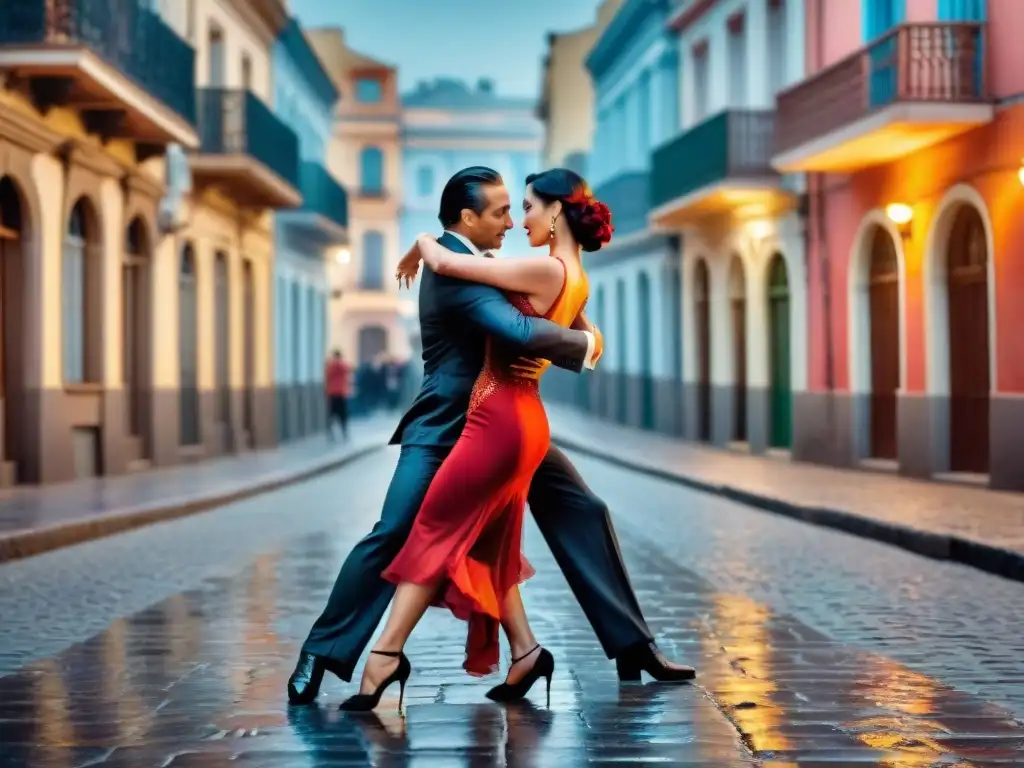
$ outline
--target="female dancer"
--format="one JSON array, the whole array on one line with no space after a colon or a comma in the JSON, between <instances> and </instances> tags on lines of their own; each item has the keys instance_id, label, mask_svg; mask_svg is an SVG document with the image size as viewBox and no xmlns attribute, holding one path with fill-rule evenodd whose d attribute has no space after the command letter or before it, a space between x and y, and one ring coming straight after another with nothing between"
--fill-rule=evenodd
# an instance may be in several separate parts
<instances>
[{"instance_id":1,"label":"female dancer","mask_svg":"<svg viewBox=\"0 0 1024 768\"><path fill-rule=\"evenodd\" d=\"M386 624L365 665L360 692L342 703L342 710L369 710L377 705L385 688L398 681L402 691L412 669L403 652L404 644L429 605L445 606L469 624L464 669L477 677L495 672L499 659L498 631L499 621L531 635L517 586L534 572L521 553L523 515L531 478L549 449L550 432L537 386L547 363L527 374L513 356L489 342L484 367L474 387L463 432L436 475L426 495L407 542L382 576L398 585ZM528 177L523 220L532 246L549 245L549 255L517 259L482 259L450 252L428 236L421 236L399 265L398 279L416 276L421 258L436 273L487 284L507 291L511 302L525 314L544 317L568 328L582 311L588 297L588 283L579 252L597 250L612 238L611 215L606 205L594 199L583 179L568 169L554 169ZM506 682L487 693L494 700L520 699L540 677L546 677L549 695L554 662L550 653L535 643L531 651L514 659Z\"/></svg>"}]
</instances>

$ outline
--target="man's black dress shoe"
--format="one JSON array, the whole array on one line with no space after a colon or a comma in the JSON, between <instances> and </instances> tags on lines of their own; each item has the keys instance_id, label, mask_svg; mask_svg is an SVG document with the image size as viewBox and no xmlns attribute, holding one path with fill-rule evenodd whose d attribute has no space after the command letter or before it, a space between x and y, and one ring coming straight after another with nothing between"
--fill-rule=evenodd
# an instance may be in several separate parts
<instances>
[{"instance_id":1,"label":"man's black dress shoe","mask_svg":"<svg viewBox=\"0 0 1024 768\"><path fill-rule=\"evenodd\" d=\"M312 703L318 695L326 667L323 659L307 652L301 652L295 668L288 682L287 690L290 704L303 705Z\"/></svg>"},{"instance_id":2,"label":"man's black dress shoe","mask_svg":"<svg viewBox=\"0 0 1024 768\"><path fill-rule=\"evenodd\" d=\"M641 680L641 672L645 672L659 682L683 683L694 680L696 673L693 668L673 663L667 660L654 643L637 643L625 649L616 659L616 666L620 681L633 682Z\"/></svg>"}]
</instances>

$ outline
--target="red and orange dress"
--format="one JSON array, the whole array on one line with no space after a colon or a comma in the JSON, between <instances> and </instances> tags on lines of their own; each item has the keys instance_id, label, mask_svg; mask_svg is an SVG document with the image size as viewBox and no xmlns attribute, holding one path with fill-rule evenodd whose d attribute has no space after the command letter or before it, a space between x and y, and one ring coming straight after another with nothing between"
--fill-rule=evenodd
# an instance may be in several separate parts
<instances>
[{"instance_id":1,"label":"red and orange dress","mask_svg":"<svg viewBox=\"0 0 1024 768\"><path fill-rule=\"evenodd\" d=\"M516 359L488 340L484 368L475 383L463 432L433 479L405 545L381 576L390 582L439 586L434 605L449 608L456 617L469 622L464 668L472 675L481 676L498 670L500 610L506 592L535 573L522 552L522 528L528 491L534 474L550 447L550 430L539 392L539 379L549 364L545 362L526 371L516 365ZM561 292L543 317L568 328L583 309L589 292L586 274L578 264L562 264L565 271ZM524 294L508 294L509 301L526 316L541 317Z\"/></svg>"}]
</instances>

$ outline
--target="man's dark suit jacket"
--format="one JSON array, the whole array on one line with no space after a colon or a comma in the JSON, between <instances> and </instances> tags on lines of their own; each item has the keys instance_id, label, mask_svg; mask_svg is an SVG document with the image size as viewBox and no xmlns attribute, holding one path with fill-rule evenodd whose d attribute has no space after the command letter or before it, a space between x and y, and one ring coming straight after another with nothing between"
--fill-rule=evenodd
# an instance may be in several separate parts
<instances>
[{"instance_id":1,"label":"man's dark suit jacket","mask_svg":"<svg viewBox=\"0 0 1024 768\"><path fill-rule=\"evenodd\" d=\"M539 318L526 317L513 307L497 288L438 275L425 267L422 271L419 301L419 313L423 348L424 378L419 394L403 418L391 439L390 444L442 446L452 446L464 428L472 387L483 366L487 336L523 355L550 360L553 365L579 373L583 368L588 346L585 334ZM446 232L438 241L451 251L468 254L472 252L457 238Z\"/></svg>"}]
</instances>

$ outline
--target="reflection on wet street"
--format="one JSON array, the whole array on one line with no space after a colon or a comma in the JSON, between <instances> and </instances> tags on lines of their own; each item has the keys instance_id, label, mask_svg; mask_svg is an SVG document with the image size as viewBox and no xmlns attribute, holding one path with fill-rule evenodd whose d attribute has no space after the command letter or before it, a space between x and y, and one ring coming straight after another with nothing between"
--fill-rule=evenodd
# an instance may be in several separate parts
<instances>
[{"instance_id":1,"label":"reflection on wet street","mask_svg":"<svg viewBox=\"0 0 1024 768\"><path fill-rule=\"evenodd\" d=\"M205 579L200 587L169 595L146 610L117 618L100 634L0 678L0 765L4 768L75 768L79 766L274 766L568 766L643 762L671 765L822 765L951 766L1015 765L1024 762L1024 728L1007 710L883 655L837 641L751 597L724 591L674 560L648 538L620 526L621 545L642 604L661 647L672 657L699 667L696 685L620 684L538 533L531 526L526 545L538 574L523 590L538 636L557 659L550 709L541 691L515 707L492 704L483 695L495 680L469 678L461 671L465 627L438 610L430 612L407 649L414 671L406 693L407 717L397 715L395 689L372 715L343 715L336 705L356 687L330 678L315 707L288 708L283 691L302 638L326 598L340 559L378 514L371 493L367 503L338 529L301 535L252 552L232 573ZM315 497L337 498L339 478L324 478L311 485ZM386 474L386 457L365 476ZM189 567L188 552L179 555L182 567Z\"/></svg>"}]
</instances>

